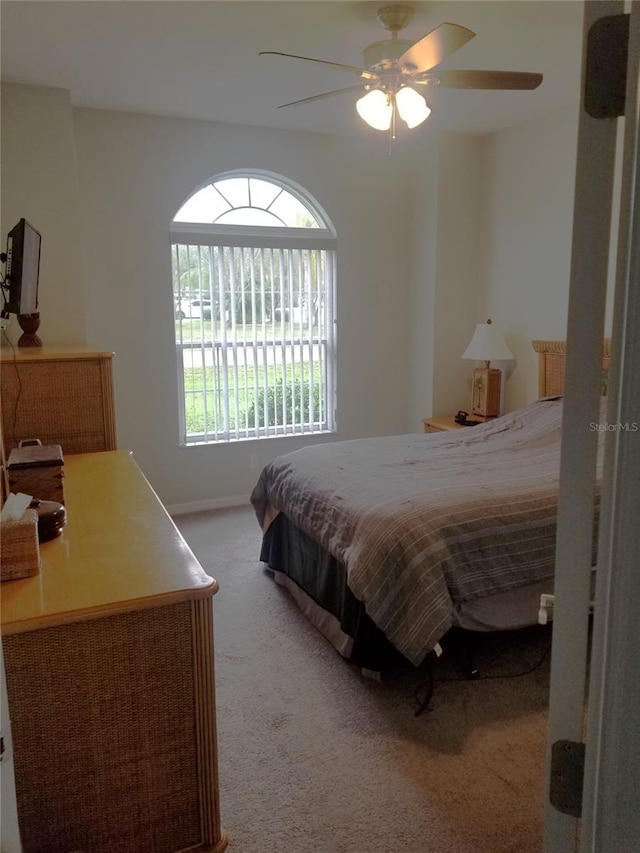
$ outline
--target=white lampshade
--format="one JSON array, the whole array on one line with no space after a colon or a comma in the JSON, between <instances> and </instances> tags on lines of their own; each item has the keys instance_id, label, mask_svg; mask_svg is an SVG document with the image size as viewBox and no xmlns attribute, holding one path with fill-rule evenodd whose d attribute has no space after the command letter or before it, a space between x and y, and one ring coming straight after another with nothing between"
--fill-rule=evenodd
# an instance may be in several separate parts
<instances>
[{"instance_id":1,"label":"white lampshade","mask_svg":"<svg viewBox=\"0 0 640 853\"><path fill-rule=\"evenodd\" d=\"M390 99L387 94L379 89L373 89L356 102L356 108L358 113L365 122L375 129L382 130L388 130L391 124L393 109Z\"/></svg>"},{"instance_id":2,"label":"white lampshade","mask_svg":"<svg viewBox=\"0 0 640 853\"><path fill-rule=\"evenodd\" d=\"M497 331L489 319L486 324L477 324L472 338L462 357L466 359L486 361L514 360L514 356L506 343L503 335Z\"/></svg>"},{"instance_id":3,"label":"white lampshade","mask_svg":"<svg viewBox=\"0 0 640 853\"><path fill-rule=\"evenodd\" d=\"M430 115L431 111L424 98L416 91L410 87L403 87L396 93L395 98L396 103L400 117L405 121L409 128L413 128L419 125Z\"/></svg>"}]
</instances>

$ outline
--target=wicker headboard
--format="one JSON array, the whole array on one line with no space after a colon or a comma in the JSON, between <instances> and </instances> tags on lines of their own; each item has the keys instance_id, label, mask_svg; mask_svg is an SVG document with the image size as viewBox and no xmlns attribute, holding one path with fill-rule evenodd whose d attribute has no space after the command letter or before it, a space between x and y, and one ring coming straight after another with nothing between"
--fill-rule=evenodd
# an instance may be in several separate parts
<instances>
[{"instance_id":1,"label":"wicker headboard","mask_svg":"<svg viewBox=\"0 0 640 853\"><path fill-rule=\"evenodd\" d=\"M538 354L538 397L562 395L564 391L564 379L566 348L566 341L556 341L534 340L531 345ZM608 338L603 341L603 358L602 362L603 374L608 370L609 364L611 342Z\"/></svg>"}]
</instances>

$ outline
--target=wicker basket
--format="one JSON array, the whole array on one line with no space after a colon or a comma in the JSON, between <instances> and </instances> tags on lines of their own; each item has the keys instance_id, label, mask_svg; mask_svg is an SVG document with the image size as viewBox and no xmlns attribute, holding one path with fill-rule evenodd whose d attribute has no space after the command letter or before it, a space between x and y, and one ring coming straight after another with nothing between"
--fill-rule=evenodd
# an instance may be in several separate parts
<instances>
[{"instance_id":1,"label":"wicker basket","mask_svg":"<svg viewBox=\"0 0 640 853\"><path fill-rule=\"evenodd\" d=\"M31 577L41 573L41 563L38 536L38 515L36 510L28 508L19 520L5 521L1 524L0 581Z\"/></svg>"},{"instance_id":2,"label":"wicker basket","mask_svg":"<svg viewBox=\"0 0 640 853\"><path fill-rule=\"evenodd\" d=\"M60 445L38 445L36 446L26 446L12 449L9 455L7 466L10 491L16 494L20 492L27 494L44 501L52 501L64 504L64 490L63 486L64 468L64 458Z\"/></svg>"}]
</instances>

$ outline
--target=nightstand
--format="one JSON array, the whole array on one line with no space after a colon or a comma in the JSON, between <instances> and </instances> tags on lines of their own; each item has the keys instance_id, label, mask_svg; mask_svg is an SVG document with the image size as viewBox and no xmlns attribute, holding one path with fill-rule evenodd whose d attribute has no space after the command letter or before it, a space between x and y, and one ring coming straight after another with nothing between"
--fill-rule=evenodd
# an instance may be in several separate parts
<instances>
[{"instance_id":1,"label":"nightstand","mask_svg":"<svg viewBox=\"0 0 640 853\"><path fill-rule=\"evenodd\" d=\"M456 423L453 416L448 417L435 417L423 419L424 433L430 433L453 430L463 428L461 424Z\"/></svg>"}]
</instances>

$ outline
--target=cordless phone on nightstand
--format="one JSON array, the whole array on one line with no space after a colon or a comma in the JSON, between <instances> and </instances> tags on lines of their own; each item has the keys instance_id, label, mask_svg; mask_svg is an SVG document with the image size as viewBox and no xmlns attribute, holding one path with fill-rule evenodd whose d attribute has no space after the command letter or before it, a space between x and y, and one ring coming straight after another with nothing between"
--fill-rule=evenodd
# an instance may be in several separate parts
<instances>
[{"instance_id":1,"label":"cordless phone on nightstand","mask_svg":"<svg viewBox=\"0 0 640 853\"><path fill-rule=\"evenodd\" d=\"M478 425L481 421L470 420L468 416L468 412L461 410L459 410L454 418L455 422L463 426L471 426Z\"/></svg>"}]
</instances>

